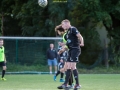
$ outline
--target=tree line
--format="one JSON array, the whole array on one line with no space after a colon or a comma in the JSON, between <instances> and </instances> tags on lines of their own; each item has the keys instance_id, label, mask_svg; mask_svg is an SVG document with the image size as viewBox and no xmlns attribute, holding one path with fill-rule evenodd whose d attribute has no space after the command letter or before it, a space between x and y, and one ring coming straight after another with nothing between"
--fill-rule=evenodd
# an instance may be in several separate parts
<instances>
[{"instance_id":1,"label":"tree line","mask_svg":"<svg viewBox=\"0 0 120 90\"><path fill-rule=\"evenodd\" d=\"M100 44L100 38L98 32L96 31L96 27L100 25L104 26L106 29L108 33L108 35L107 35L110 40L108 47L111 50L109 51L113 56L113 60L110 59L112 58L108 58L111 63L116 65L119 66L120 60L120 16L120 0L67 0L67 2L63 2L57 3L59 2L53 2L53 0L48 0L48 5L44 8L40 7L37 0L0 0L0 18L1 22L0 23L1 29L0 31L2 36L32 36L37 37L35 36L43 37L47 37L56 36L55 32L54 34L54 29L56 25L60 24L63 19L68 19L70 20L72 25L77 27L80 32L83 36L85 41L85 47L82 48L82 54L80 58L80 61L85 64L90 65L94 64L98 59L99 56L102 51Z\"/></svg>"}]
</instances>

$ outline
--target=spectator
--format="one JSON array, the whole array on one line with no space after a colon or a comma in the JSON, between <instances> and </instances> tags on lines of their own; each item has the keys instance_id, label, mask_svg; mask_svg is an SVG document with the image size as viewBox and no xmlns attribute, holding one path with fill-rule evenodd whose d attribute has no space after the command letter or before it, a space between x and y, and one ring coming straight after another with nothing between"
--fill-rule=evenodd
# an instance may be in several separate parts
<instances>
[{"instance_id":1,"label":"spectator","mask_svg":"<svg viewBox=\"0 0 120 90\"><path fill-rule=\"evenodd\" d=\"M52 43L51 42L50 47L47 51L47 56L49 68L50 74L52 74L52 64L54 67L55 73L57 73L57 52L54 47L54 44Z\"/></svg>"}]
</instances>

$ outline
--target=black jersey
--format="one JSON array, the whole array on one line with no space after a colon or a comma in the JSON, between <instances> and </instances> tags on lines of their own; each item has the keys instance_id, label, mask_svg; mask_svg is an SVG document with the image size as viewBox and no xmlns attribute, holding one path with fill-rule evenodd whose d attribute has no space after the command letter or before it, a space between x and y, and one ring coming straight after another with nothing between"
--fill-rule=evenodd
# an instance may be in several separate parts
<instances>
[{"instance_id":1,"label":"black jersey","mask_svg":"<svg viewBox=\"0 0 120 90\"><path fill-rule=\"evenodd\" d=\"M76 29L78 28L76 28L72 26L72 27L69 28L66 35L67 39L67 44L68 48L80 48L80 41L79 41L77 36L75 35L79 33L81 33Z\"/></svg>"},{"instance_id":2,"label":"black jersey","mask_svg":"<svg viewBox=\"0 0 120 90\"><path fill-rule=\"evenodd\" d=\"M60 61L60 59L63 59L63 61L66 61L68 55L68 51L65 51L61 53L58 57L58 61ZM58 51L62 49L61 45L58 49Z\"/></svg>"}]
</instances>

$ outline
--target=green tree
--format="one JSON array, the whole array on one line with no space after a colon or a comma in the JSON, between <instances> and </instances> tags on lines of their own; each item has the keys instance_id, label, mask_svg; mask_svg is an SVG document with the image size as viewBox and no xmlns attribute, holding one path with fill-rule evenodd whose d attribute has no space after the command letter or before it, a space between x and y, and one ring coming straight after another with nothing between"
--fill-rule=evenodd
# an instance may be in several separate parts
<instances>
[{"instance_id":1,"label":"green tree","mask_svg":"<svg viewBox=\"0 0 120 90\"><path fill-rule=\"evenodd\" d=\"M1 27L1 31L0 29L2 35L3 35L7 36L6 35L11 36L22 35L20 34L21 32L21 28L17 25L18 23L18 21L14 19L14 17L12 13L13 7L14 9L15 0L1 0L0 3L0 16L1 24L0 22Z\"/></svg>"},{"instance_id":2,"label":"green tree","mask_svg":"<svg viewBox=\"0 0 120 90\"><path fill-rule=\"evenodd\" d=\"M9 35L34 36L41 36L45 37L50 36L55 36L54 29L56 25L60 24L63 19L68 19L71 21L72 25L76 26L84 37L85 41L85 47L82 48L83 54L81 55L81 59L83 63L87 63L89 65L93 64L97 60L100 50L101 50L99 36L96 30L95 30L101 21L102 22L108 32L108 36L111 40L110 45L114 54L114 58L116 65L119 64L120 60L120 45L119 47L120 39L120 29L120 24L119 26L120 20L120 16L119 18L120 12L120 0L70 0L66 3L57 3L51 2L54 0L49 0L48 5L44 8L43 8L39 6L37 1L35 0L1 0L0 3L0 20L3 20L3 15L4 17L4 30L5 35ZM1 26L3 24L1 23L0 23ZM92 52L93 53L88 53L88 52ZM89 60L86 58L89 57Z\"/></svg>"},{"instance_id":3,"label":"green tree","mask_svg":"<svg viewBox=\"0 0 120 90\"><path fill-rule=\"evenodd\" d=\"M16 3L14 7L16 9L13 9L13 14L16 16L14 17L20 21L19 23L19 27L20 25L22 29L22 35L25 36L45 36L45 31L46 33L47 28L45 24L45 22L44 24L45 20L48 16L47 12L45 12L47 9L47 7L45 8L40 7L37 2L36 0L27 0L26 2L22 2L21 6L18 5L21 1L16 2ZM44 28L46 27L46 29Z\"/></svg>"},{"instance_id":4,"label":"green tree","mask_svg":"<svg viewBox=\"0 0 120 90\"><path fill-rule=\"evenodd\" d=\"M70 13L70 15L72 18L73 23L78 27L83 27L86 31L89 27L91 29L96 27L99 23L100 22L102 22L108 32L108 36L111 40L110 45L113 46L114 56L115 54L115 61L117 65L120 61L120 47L119 45L120 41L119 37L120 39L120 29L119 31L120 27L119 25L120 21L120 16L119 18L120 12L120 0L77 0L75 5L74 6L73 10ZM84 37L86 37L85 35ZM93 36L94 38L94 35Z\"/></svg>"}]
</instances>

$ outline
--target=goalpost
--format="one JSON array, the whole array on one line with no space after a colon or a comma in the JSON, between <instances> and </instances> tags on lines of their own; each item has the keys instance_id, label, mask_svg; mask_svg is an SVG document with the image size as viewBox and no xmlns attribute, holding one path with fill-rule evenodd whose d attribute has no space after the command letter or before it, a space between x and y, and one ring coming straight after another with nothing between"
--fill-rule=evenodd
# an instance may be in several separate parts
<instances>
[{"instance_id":1,"label":"goalpost","mask_svg":"<svg viewBox=\"0 0 120 90\"><path fill-rule=\"evenodd\" d=\"M1 36L0 39L10 39L19 40L17 39L21 40L19 39L23 40L21 39L27 40L31 40L29 39L34 40L60 40L62 38L60 37L11 37L5 36Z\"/></svg>"},{"instance_id":2,"label":"goalpost","mask_svg":"<svg viewBox=\"0 0 120 90\"><path fill-rule=\"evenodd\" d=\"M50 43L53 43L55 45L56 51L58 48L58 42L63 39L60 37L7 37L1 36L0 39L3 39L4 41L5 53L8 64L7 64L8 66L13 64L17 66L24 66L24 65L29 67L32 66L42 65L43 66L47 66L47 63L46 52L49 47ZM12 71L14 72L6 72L9 74L13 74L15 73L17 74L22 73L39 74L46 73L48 72L44 72L41 70L36 70L32 71L28 69L26 70L16 70L20 72ZM9 71L9 69L12 67L8 68L8 70Z\"/></svg>"}]
</instances>

